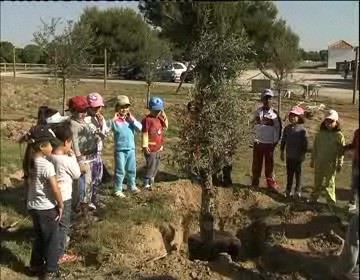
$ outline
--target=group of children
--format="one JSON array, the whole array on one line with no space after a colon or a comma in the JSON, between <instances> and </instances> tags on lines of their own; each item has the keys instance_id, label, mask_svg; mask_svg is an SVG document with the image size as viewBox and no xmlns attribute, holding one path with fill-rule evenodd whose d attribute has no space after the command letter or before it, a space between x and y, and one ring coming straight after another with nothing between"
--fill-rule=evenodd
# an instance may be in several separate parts
<instances>
[{"instance_id":1,"label":"group of children","mask_svg":"<svg viewBox=\"0 0 360 280\"><path fill-rule=\"evenodd\" d=\"M69 232L72 212L73 208L82 211L94 210L99 207L98 192L103 176L103 166L102 154L105 138L112 130L114 137L114 156L115 160L114 185L114 192L117 197L125 197L123 184L126 175L128 189L136 194L139 190L136 185L135 131L142 132L142 147L146 162L143 188L151 190L160 164L160 155L163 150L164 131L168 126L168 121L164 109L164 101L159 97L151 97L149 104L149 113L140 124L130 112L131 104L128 97L123 95L117 97L114 117L107 122L103 115L102 110L104 103L102 96L97 93L91 93L87 96L76 96L70 99L68 105L69 116L61 116L58 111L44 106L40 107L38 113L38 122L22 139L27 145L23 162L24 177L27 194L27 207L32 218L35 235L29 269L32 274L41 275L46 279L56 278L58 274L58 267L61 263L78 260L78 256L66 253L66 246L69 240Z\"/></svg>"},{"instance_id":2,"label":"group of children","mask_svg":"<svg viewBox=\"0 0 360 280\"><path fill-rule=\"evenodd\" d=\"M301 198L301 185L302 165L305 159L305 156L309 149L307 131L303 125L304 121L304 110L298 106L294 106L289 112L288 116L289 124L282 130L280 117L276 110L272 108L271 104L274 94L269 88L263 92L261 97L263 104L256 112L254 120L255 134L255 139L253 149L253 169L252 185L258 188L261 172L263 159L265 159L265 177L269 188L276 188L277 184L274 175L274 151L276 146L280 141L281 161L286 160L287 180L285 195L287 197L293 196L296 198ZM329 110L326 114L315 137L311 151L311 167L314 168L314 189L308 202L316 202L324 191L325 192L328 203L336 203L335 184L336 173L341 171L345 151L353 150L352 173L352 198L349 204L350 211L355 210L358 202L359 174L359 128L355 131L353 140L351 144L346 145L344 136L340 129L339 116L335 110ZM295 190L292 192L294 178L295 176Z\"/></svg>"},{"instance_id":3,"label":"group of children","mask_svg":"<svg viewBox=\"0 0 360 280\"><path fill-rule=\"evenodd\" d=\"M29 270L34 273L44 273L48 279L57 274L59 264L78 259L76 255L66 254L66 245L69 240L69 233L71 214L74 207L80 211L94 210L99 207L98 192L102 179L104 166L102 156L105 138L112 132L114 136L114 195L124 199L124 192L128 187L131 192L136 193L140 191L136 184L136 171L135 132L142 132L142 148L146 162L145 172L143 180L143 188L151 190L159 168L164 139L164 132L168 127L168 120L164 110L164 101L159 97L151 97L148 105L150 113L140 123L130 112L131 104L129 98L123 95L117 97L114 117L106 122L103 114L104 102L102 96L96 92L85 96L76 96L70 99L68 105L69 116L61 116L59 111L43 106L39 108L37 124L22 139L28 143L23 161L24 177L27 190L27 207L32 218L35 234ZM273 170L274 166L274 152L276 145L280 142L281 160L286 160L287 176L286 197L301 198L301 183L302 165L308 150L308 136L304 125L304 110L298 106L293 107L288 114L289 124L283 130L280 116L271 105L273 94L272 90L265 90L262 95L263 105L256 111L254 120L255 130L255 138L253 149L252 186L258 187L263 162L265 158L265 174L268 187L273 188L277 186ZM311 165L315 172L315 185L310 200L315 202L324 190L329 202L336 202L335 189L335 177L343 165L343 155L346 150L354 150L352 183L353 197L350 207L354 208L357 201L359 177L359 130L357 129L352 143L345 146L345 140L340 128L338 112L330 110L326 115L314 140L311 155ZM291 191L295 176L295 192Z\"/></svg>"}]
</instances>

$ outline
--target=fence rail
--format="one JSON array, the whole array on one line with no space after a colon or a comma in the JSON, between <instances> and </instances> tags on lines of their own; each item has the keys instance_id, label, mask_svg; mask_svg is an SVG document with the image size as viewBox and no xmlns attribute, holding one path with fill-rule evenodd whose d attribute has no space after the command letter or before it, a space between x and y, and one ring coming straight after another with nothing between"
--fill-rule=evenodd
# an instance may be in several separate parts
<instances>
[{"instance_id":1,"label":"fence rail","mask_svg":"<svg viewBox=\"0 0 360 280\"><path fill-rule=\"evenodd\" d=\"M18 71L28 71L41 70L45 71L50 69L49 65L45 64L41 64L23 63L15 63L15 70ZM103 70L104 68L104 64L88 64L86 65L81 65L80 68L85 69L92 71L97 70ZM3 72L12 72L13 70L13 63L0 63L0 71Z\"/></svg>"}]
</instances>

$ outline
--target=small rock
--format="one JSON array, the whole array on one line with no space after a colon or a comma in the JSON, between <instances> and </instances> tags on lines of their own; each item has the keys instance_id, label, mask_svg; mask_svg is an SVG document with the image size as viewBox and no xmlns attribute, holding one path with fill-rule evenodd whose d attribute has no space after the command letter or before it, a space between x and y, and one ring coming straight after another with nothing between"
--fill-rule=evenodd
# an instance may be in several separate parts
<instances>
[{"instance_id":1,"label":"small rock","mask_svg":"<svg viewBox=\"0 0 360 280\"><path fill-rule=\"evenodd\" d=\"M194 279L198 278L197 277L197 273L193 271L194 272L191 272L190 276Z\"/></svg>"}]
</instances>

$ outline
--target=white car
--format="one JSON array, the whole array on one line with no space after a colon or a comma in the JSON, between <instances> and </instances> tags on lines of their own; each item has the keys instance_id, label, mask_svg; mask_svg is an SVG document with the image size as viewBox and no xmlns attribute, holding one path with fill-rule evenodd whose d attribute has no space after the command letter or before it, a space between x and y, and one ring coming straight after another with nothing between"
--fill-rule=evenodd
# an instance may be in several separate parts
<instances>
[{"instance_id":1,"label":"white car","mask_svg":"<svg viewBox=\"0 0 360 280\"><path fill-rule=\"evenodd\" d=\"M186 72L187 67L183 63L179 62L174 62L163 66L160 71L161 71L161 80L175 82L180 81L180 78L183 73Z\"/></svg>"}]
</instances>

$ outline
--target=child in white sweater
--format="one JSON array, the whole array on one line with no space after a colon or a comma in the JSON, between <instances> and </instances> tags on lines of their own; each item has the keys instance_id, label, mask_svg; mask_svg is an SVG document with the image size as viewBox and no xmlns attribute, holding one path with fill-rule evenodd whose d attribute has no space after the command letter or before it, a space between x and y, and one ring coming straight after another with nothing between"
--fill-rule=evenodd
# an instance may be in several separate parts
<instances>
[{"instance_id":1,"label":"child in white sweater","mask_svg":"<svg viewBox=\"0 0 360 280\"><path fill-rule=\"evenodd\" d=\"M54 164L58 183L64 202L64 210L63 215L60 221L59 230L59 264L71 261L75 261L79 258L75 255L65 254L67 240L69 232L72 201L73 181L79 179L81 174L79 165L73 152L71 149L72 141L72 132L69 123L63 123L65 124L58 125L53 129L58 141L55 146L52 153L48 158Z\"/></svg>"}]
</instances>

